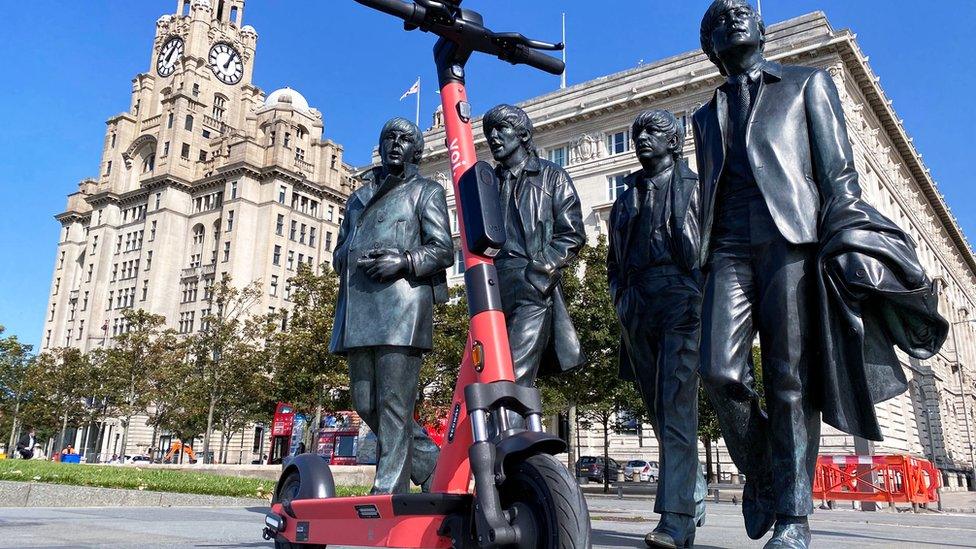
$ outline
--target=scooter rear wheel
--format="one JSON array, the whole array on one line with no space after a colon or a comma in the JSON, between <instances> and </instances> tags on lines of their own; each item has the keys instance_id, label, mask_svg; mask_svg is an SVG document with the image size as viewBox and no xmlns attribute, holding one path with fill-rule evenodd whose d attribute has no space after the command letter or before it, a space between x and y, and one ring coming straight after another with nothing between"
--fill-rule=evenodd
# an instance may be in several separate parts
<instances>
[{"instance_id":1,"label":"scooter rear wheel","mask_svg":"<svg viewBox=\"0 0 976 549\"><path fill-rule=\"evenodd\" d=\"M295 499L298 494L301 480L299 472L296 470L288 474L281 486L280 490L276 492L272 500L272 505L279 503L289 502ZM277 536L274 541L275 545L275 549L326 549L326 545L318 544L302 544L291 542Z\"/></svg>"},{"instance_id":2,"label":"scooter rear wheel","mask_svg":"<svg viewBox=\"0 0 976 549\"><path fill-rule=\"evenodd\" d=\"M588 510L581 490L573 477L560 461L548 454L534 454L514 462L506 469L506 480L499 489L502 507L517 514L514 523L519 525L522 536L518 548L559 549L588 549L591 545L591 534Z\"/></svg>"}]
</instances>

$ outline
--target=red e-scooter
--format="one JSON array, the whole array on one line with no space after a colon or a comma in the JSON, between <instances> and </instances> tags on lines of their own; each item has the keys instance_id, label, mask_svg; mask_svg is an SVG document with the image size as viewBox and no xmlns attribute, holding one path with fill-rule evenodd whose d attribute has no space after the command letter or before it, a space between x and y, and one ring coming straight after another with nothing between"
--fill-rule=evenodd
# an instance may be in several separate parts
<instances>
[{"instance_id":1,"label":"red e-scooter","mask_svg":"<svg viewBox=\"0 0 976 549\"><path fill-rule=\"evenodd\" d=\"M279 549L330 544L382 547L463 548L516 547L524 549L590 547L590 526L585 500L572 474L553 455L566 451L564 441L543 431L541 400L537 389L515 385L510 349L493 260L506 239L498 202L498 183L492 167L484 162L477 162L471 126L471 109L465 92L465 64L474 51L486 53L514 64L526 64L556 75L565 69L562 62L536 50L558 50L563 46L530 40L517 33L495 33L484 27L480 14L460 7L461 0L355 0L361 4L403 19L405 30L421 29L439 36L433 52L440 82L452 174L458 207L470 319L469 335L450 409L447 434L433 476L431 492L337 498L330 468L315 454L301 454L285 466L278 482L264 533ZM523 416L526 429L510 424L508 411Z\"/></svg>"}]
</instances>

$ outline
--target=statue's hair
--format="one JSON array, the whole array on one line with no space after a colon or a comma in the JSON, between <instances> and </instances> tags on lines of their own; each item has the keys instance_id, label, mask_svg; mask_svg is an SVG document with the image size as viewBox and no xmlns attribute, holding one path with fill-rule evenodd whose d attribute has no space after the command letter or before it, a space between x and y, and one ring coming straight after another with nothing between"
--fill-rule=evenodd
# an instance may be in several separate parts
<instances>
[{"instance_id":1,"label":"statue's hair","mask_svg":"<svg viewBox=\"0 0 976 549\"><path fill-rule=\"evenodd\" d=\"M384 125L380 133L380 147L383 140L391 131L398 131L410 133L415 145L415 154L411 162L415 164L419 164L424 150L425 140L422 132L415 123L407 119L400 117L396 117L387 121Z\"/></svg>"},{"instance_id":2,"label":"statue's hair","mask_svg":"<svg viewBox=\"0 0 976 549\"><path fill-rule=\"evenodd\" d=\"M672 153L675 158L680 158L683 154L683 147L685 131L682 123L669 111L661 109L644 110L637 116L632 125L631 134L632 139L636 141L637 137L642 129L654 130L666 133L669 137L673 135L676 137L676 145Z\"/></svg>"},{"instance_id":3,"label":"statue's hair","mask_svg":"<svg viewBox=\"0 0 976 549\"><path fill-rule=\"evenodd\" d=\"M707 10L701 21L700 32L700 41L702 50L708 57L711 62L717 66L723 75L727 75L723 65L713 48L711 35L717 24L718 17L731 8L739 6L745 6L749 8L757 20L761 37L760 42L760 52L764 49L766 38L766 30L764 22L761 16L747 0L714 0Z\"/></svg>"},{"instance_id":4,"label":"statue's hair","mask_svg":"<svg viewBox=\"0 0 976 549\"><path fill-rule=\"evenodd\" d=\"M482 121L483 131L486 136L490 135L491 130L503 123L507 123L519 132L524 133L527 137L523 144L527 151L534 152L535 148L533 142L533 137L534 129L531 121L527 114L520 108L506 104L500 104L489 110L484 116Z\"/></svg>"}]
</instances>

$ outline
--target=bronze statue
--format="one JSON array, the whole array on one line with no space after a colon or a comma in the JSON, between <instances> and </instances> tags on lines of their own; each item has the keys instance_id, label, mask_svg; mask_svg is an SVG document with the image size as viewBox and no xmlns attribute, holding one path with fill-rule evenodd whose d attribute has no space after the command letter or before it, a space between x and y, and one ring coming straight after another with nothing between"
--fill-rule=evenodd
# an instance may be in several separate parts
<instances>
[{"instance_id":1,"label":"bronze statue","mask_svg":"<svg viewBox=\"0 0 976 549\"><path fill-rule=\"evenodd\" d=\"M701 379L714 406L732 459L747 478L742 502L747 535L757 540L776 524L767 548L808 548L812 480L818 452L821 412L825 421L853 435L881 440L873 405L905 390L906 382L892 345L922 359L933 355L943 343L948 326L937 313L934 287L920 266L910 237L862 200L839 96L829 73L819 69L781 65L764 59L765 28L760 16L745 0L714 0L703 17L700 36L702 49L728 79L693 116L699 177L702 184L702 266L706 277L702 315ZM759 332L767 410L761 409L754 385L751 345Z\"/></svg>"},{"instance_id":2,"label":"bronze statue","mask_svg":"<svg viewBox=\"0 0 976 549\"><path fill-rule=\"evenodd\" d=\"M447 298L445 270L453 264L454 254L444 189L441 185L420 176L417 172L424 145L423 135L416 125L402 117L387 121L380 134L379 149L382 165L365 174L362 186L349 197L332 262L341 279L330 351L348 356L352 399L356 410L377 436L378 461L372 493L405 493L411 480L427 489L439 450L413 418L422 353L432 348L433 304Z\"/></svg>"},{"instance_id":3,"label":"bronze statue","mask_svg":"<svg viewBox=\"0 0 976 549\"><path fill-rule=\"evenodd\" d=\"M569 316L560 283L561 272L578 253L585 241L580 201L570 177L561 167L537 156L532 140L533 126L525 112L515 106L499 105L488 111L483 118L483 127L492 154L497 163L500 198L507 239L500 253L495 257L503 310L505 314L516 380L521 385L532 386L542 364L542 374L571 370L583 363L578 338Z\"/></svg>"},{"instance_id":4,"label":"bronze statue","mask_svg":"<svg viewBox=\"0 0 976 549\"><path fill-rule=\"evenodd\" d=\"M623 380L635 381L659 443L659 476L654 511L662 516L658 526L644 538L648 546L666 548L693 546L697 523L704 514L705 483L699 463L697 438L698 412L697 408L701 298L700 251L700 191L697 177L682 160L684 130L673 114L662 109L641 112L633 123L631 134L642 168L625 178L626 189L615 200L609 219L609 250L607 262L609 289L621 324L620 375Z\"/></svg>"}]
</instances>

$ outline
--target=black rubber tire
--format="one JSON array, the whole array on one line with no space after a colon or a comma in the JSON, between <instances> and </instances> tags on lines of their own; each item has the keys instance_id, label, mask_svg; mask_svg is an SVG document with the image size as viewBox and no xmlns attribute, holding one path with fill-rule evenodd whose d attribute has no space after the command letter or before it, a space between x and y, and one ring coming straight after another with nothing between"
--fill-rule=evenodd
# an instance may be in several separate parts
<instances>
[{"instance_id":1,"label":"black rubber tire","mask_svg":"<svg viewBox=\"0 0 976 549\"><path fill-rule=\"evenodd\" d=\"M296 470L292 470L281 485L281 489L276 492L272 500L272 505L293 500L297 494L300 484L300 473ZM301 544L291 542L282 538L274 539L275 549L326 549L326 545L318 544Z\"/></svg>"},{"instance_id":2,"label":"black rubber tire","mask_svg":"<svg viewBox=\"0 0 976 549\"><path fill-rule=\"evenodd\" d=\"M583 494L578 484L562 462L553 456L545 454L534 454L510 464L506 472L506 479L499 491L503 509L508 509L517 503L531 510L537 531L537 540L523 540L520 546L542 549L589 549L591 545L591 531L588 511Z\"/></svg>"}]
</instances>

